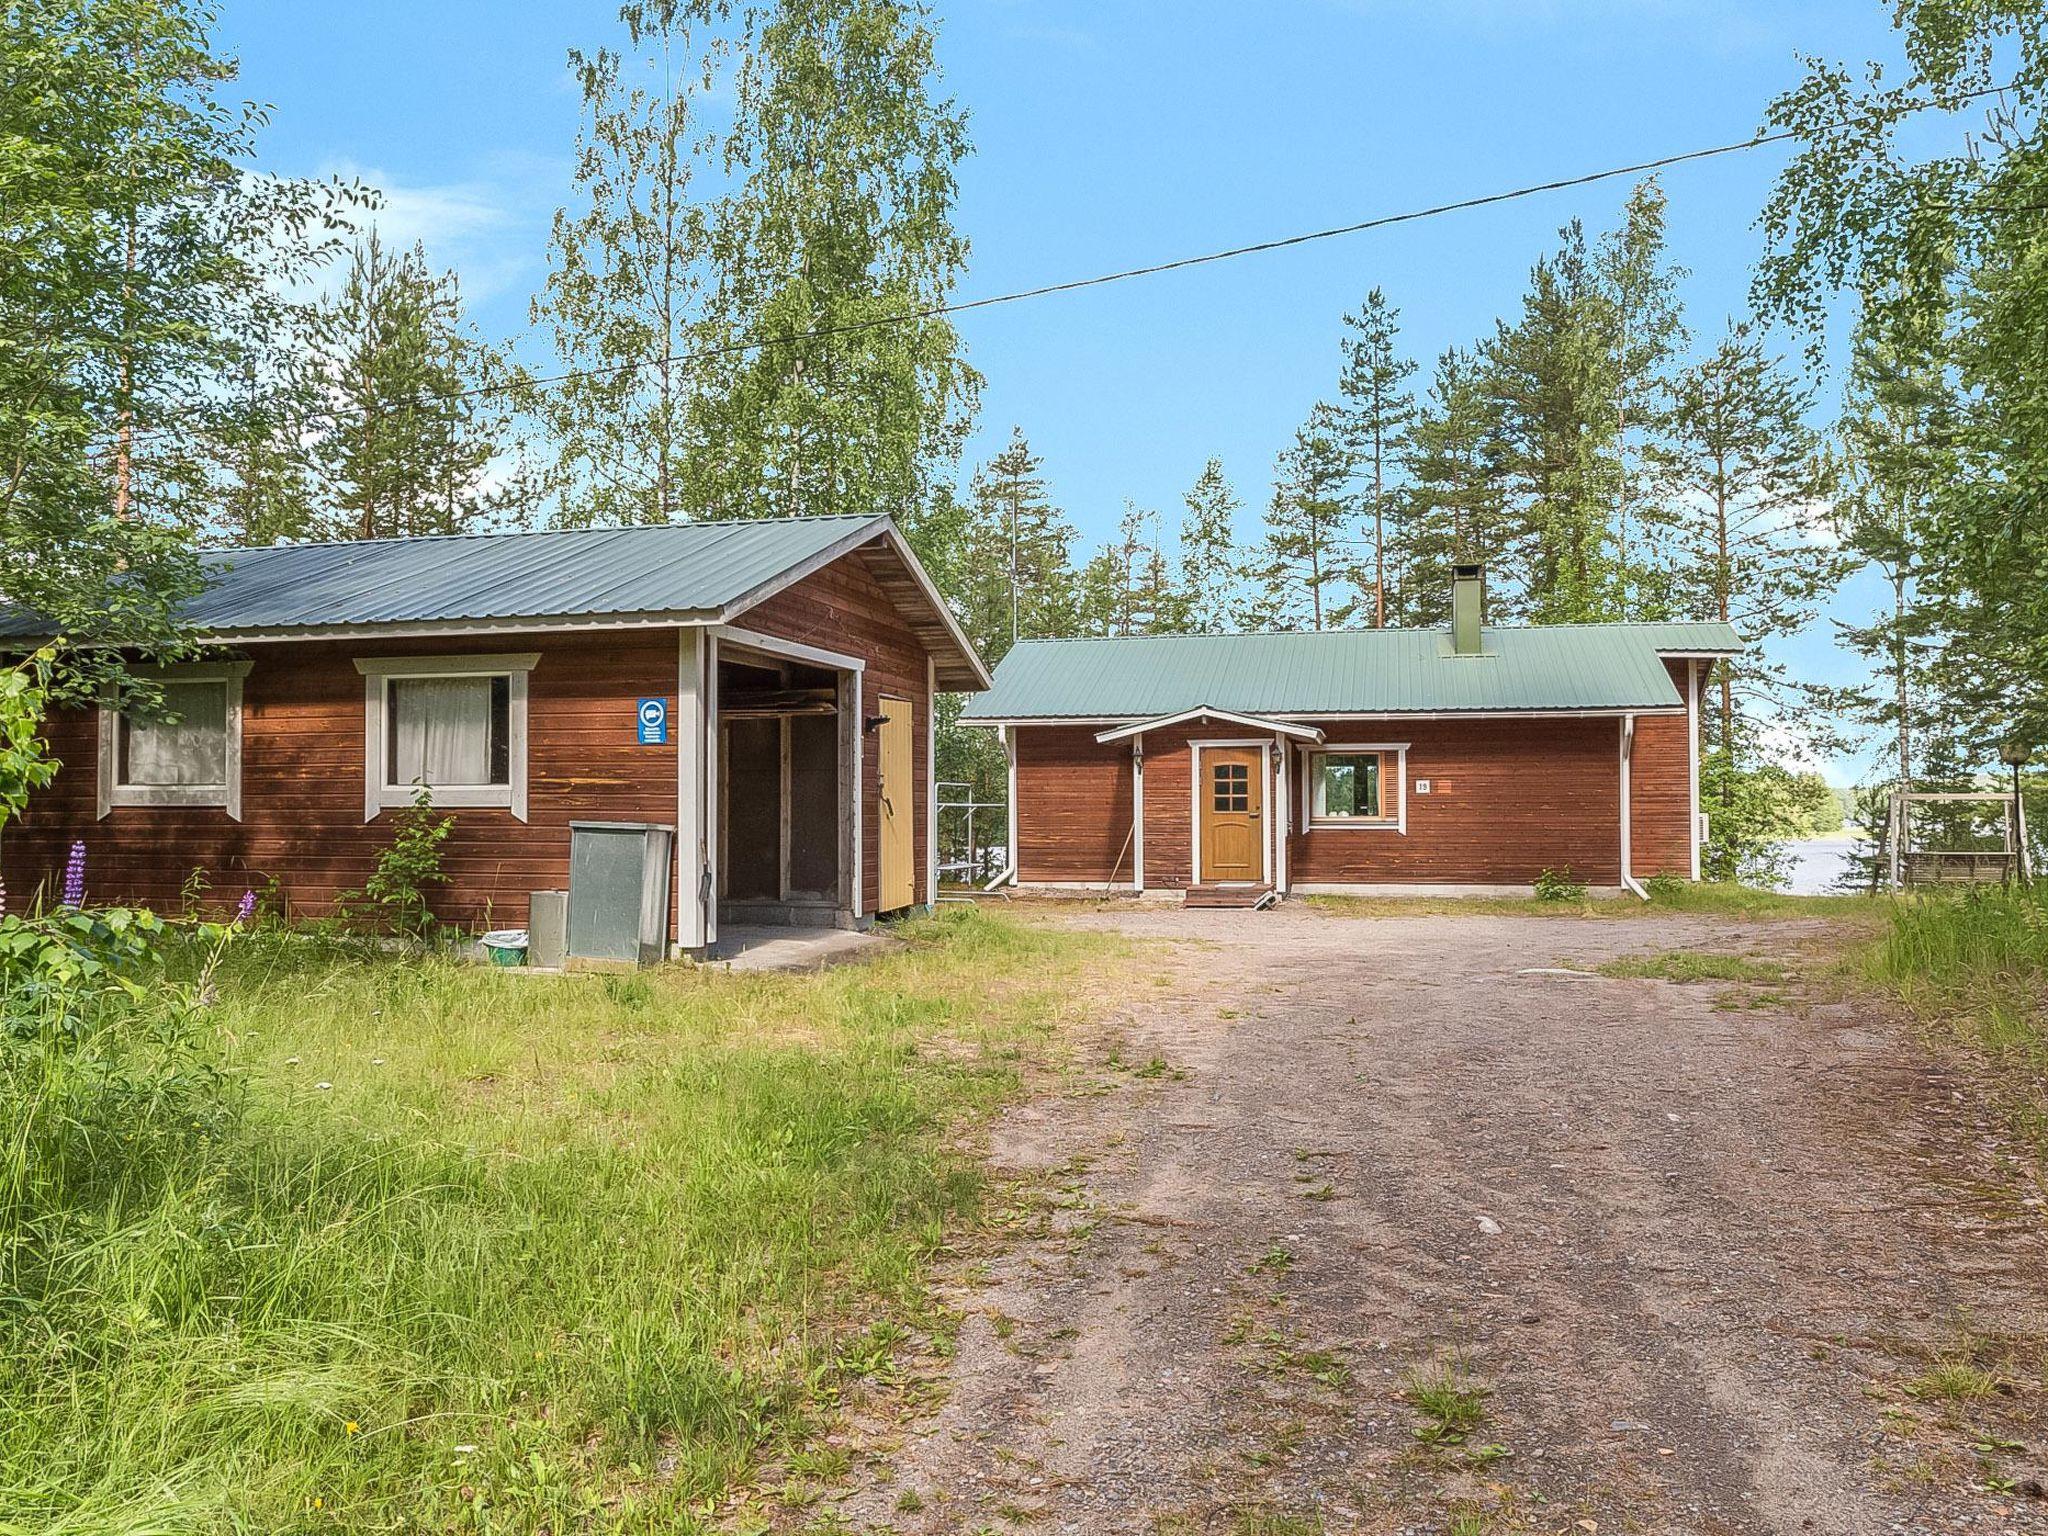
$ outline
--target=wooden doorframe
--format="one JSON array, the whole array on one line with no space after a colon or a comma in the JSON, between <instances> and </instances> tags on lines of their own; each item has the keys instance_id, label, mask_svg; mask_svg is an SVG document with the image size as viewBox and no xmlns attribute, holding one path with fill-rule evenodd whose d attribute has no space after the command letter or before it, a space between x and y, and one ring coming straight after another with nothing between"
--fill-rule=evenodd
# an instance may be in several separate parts
<instances>
[{"instance_id":1,"label":"wooden doorframe","mask_svg":"<svg viewBox=\"0 0 2048 1536\"><path fill-rule=\"evenodd\" d=\"M1272 740L1268 738L1191 739L1191 877L1190 884L1199 885L1203 879L1201 864L1203 785L1201 754L1208 749L1257 749L1260 753L1261 795L1261 884L1272 885L1273 841L1272 826L1276 818L1270 809L1273 801L1272 768Z\"/></svg>"}]
</instances>

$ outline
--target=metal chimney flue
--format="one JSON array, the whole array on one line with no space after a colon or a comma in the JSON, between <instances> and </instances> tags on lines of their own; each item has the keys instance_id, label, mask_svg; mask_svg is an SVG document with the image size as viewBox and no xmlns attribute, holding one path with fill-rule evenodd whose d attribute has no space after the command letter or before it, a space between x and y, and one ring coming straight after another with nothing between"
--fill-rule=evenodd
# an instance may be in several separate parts
<instances>
[{"instance_id":1,"label":"metal chimney flue","mask_svg":"<svg viewBox=\"0 0 2048 1536\"><path fill-rule=\"evenodd\" d=\"M1452 572L1452 629L1453 651L1457 656L1482 654L1481 628L1484 621L1484 566L1479 564L1456 564Z\"/></svg>"}]
</instances>

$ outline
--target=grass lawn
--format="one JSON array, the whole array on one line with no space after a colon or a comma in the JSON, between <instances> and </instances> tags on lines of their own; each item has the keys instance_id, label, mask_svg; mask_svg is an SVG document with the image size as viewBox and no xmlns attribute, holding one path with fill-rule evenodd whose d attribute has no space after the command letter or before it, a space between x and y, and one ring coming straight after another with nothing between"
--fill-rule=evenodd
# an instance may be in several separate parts
<instances>
[{"instance_id":1,"label":"grass lawn","mask_svg":"<svg viewBox=\"0 0 2048 1536\"><path fill-rule=\"evenodd\" d=\"M1664 912L1690 912L1745 917L1823 917L1875 927L1884 923L1893 904L1889 900L1857 895L1790 895L1729 883L1692 883L1652 881L1649 901L1630 895L1589 895L1575 899L1541 899L1529 897L1390 896L1386 897L1310 896L1303 899L1309 907L1342 916L1495 915L1590 919L1639 917Z\"/></svg>"},{"instance_id":2,"label":"grass lawn","mask_svg":"<svg viewBox=\"0 0 2048 1536\"><path fill-rule=\"evenodd\" d=\"M259 934L229 948L207 1021L230 1109L219 1117L100 1136L92 1178L17 1240L0 1284L0 1532L693 1530L756 1457L799 1450L853 1381L882 1372L907 1329L947 1335L925 1286L934 1253L974 1225L984 1193L973 1129L1059 1051L1058 1029L1113 943L959 909L901 927L903 951L821 976L749 978L677 967L632 976L532 978Z\"/></svg>"}]
</instances>

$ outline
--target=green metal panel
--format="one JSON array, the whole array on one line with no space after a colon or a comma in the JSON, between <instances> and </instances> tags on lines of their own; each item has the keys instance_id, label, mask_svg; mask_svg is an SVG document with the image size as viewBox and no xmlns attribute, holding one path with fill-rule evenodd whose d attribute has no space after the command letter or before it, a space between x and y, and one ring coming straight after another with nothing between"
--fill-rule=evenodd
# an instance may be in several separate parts
<instances>
[{"instance_id":1,"label":"green metal panel","mask_svg":"<svg viewBox=\"0 0 2048 1536\"><path fill-rule=\"evenodd\" d=\"M183 606L182 616L198 629L217 635L358 625L704 614L718 610L840 543L887 523L881 516L820 516L644 526L373 540L207 551L201 557L207 587ZM48 628L33 615L0 607L0 639L36 636Z\"/></svg>"},{"instance_id":2,"label":"green metal panel","mask_svg":"<svg viewBox=\"0 0 2048 1536\"><path fill-rule=\"evenodd\" d=\"M666 937L671 827L640 823L571 822L568 930L568 955L572 958L651 964L662 958Z\"/></svg>"},{"instance_id":3,"label":"green metal panel","mask_svg":"<svg viewBox=\"0 0 2048 1536\"><path fill-rule=\"evenodd\" d=\"M1021 642L997 666L993 689L970 700L965 720L1043 719L1138 720L1204 707L1254 714L1431 713L1650 709L1684 704L1661 658L1668 652L1737 653L1742 646L1731 627L1716 622L1484 628L1480 655L1456 656L1448 632L1436 630L1377 630L1248 635L1173 636Z\"/></svg>"}]
</instances>

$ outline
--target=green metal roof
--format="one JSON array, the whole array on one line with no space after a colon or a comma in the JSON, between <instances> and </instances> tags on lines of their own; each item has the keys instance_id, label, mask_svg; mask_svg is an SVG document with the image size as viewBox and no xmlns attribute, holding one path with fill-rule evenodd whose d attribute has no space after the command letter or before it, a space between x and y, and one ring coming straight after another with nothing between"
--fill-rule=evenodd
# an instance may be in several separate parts
<instances>
[{"instance_id":1,"label":"green metal roof","mask_svg":"<svg viewBox=\"0 0 2048 1536\"><path fill-rule=\"evenodd\" d=\"M997 666L993 689L970 700L962 718L983 721L1054 719L1117 721L1148 719L1203 707L1259 715L1502 712L1549 710L1623 711L1684 705L1660 657L1670 652L1734 653L1742 646L1732 627L1717 623L1632 623L1483 629L1480 656L1454 656L1447 631L1381 630L1023 641Z\"/></svg>"},{"instance_id":2,"label":"green metal roof","mask_svg":"<svg viewBox=\"0 0 2048 1536\"><path fill-rule=\"evenodd\" d=\"M346 541L202 551L205 587L182 606L180 617L206 640L222 643L378 633L432 633L630 623L717 623L737 618L761 599L858 547L884 544L896 555L876 575L938 661L940 686L973 690L988 682L983 664L888 515L804 517ZM0 605L0 641L47 637L50 625L36 615Z\"/></svg>"},{"instance_id":3,"label":"green metal roof","mask_svg":"<svg viewBox=\"0 0 2048 1536\"><path fill-rule=\"evenodd\" d=\"M841 516L385 539L205 551L201 558L207 585L182 610L182 618L211 637L225 638L337 628L718 614L795 568L873 537L889 526L888 518ZM32 614L0 610L0 637L34 637L45 628Z\"/></svg>"}]
</instances>

